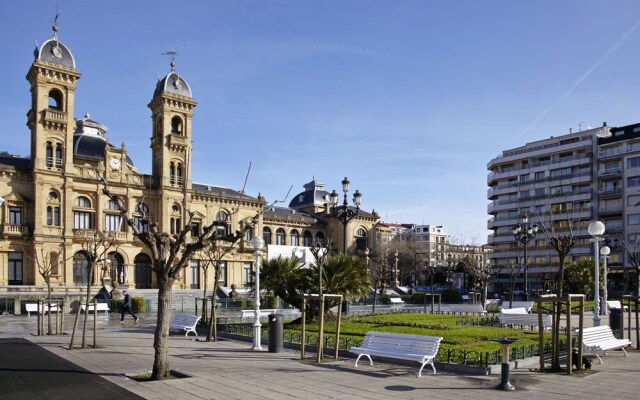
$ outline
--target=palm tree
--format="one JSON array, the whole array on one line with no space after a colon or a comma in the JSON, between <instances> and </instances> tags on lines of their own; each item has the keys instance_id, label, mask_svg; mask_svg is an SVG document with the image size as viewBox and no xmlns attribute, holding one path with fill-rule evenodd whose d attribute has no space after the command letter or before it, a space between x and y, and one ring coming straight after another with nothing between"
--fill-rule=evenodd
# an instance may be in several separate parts
<instances>
[{"instance_id":1,"label":"palm tree","mask_svg":"<svg viewBox=\"0 0 640 400\"><path fill-rule=\"evenodd\" d=\"M311 283L309 277L308 269L300 268L299 265L300 261L297 257L289 258L284 258L280 255L277 259L263 260L260 267L260 274L261 286L266 290L281 298L285 303L302 310L303 296L310 289Z\"/></svg>"},{"instance_id":2,"label":"palm tree","mask_svg":"<svg viewBox=\"0 0 640 400\"><path fill-rule=\"evenodd\" d=\"M368 296L371 288L371 283L364 258L341 254L328 256L324 261L323 266L323 273L322 280L325 293L342 295L344 300ZM312 275L311 282L318 282L319 268L314 263L310 271ZM338 303L334 300L327 300L327 309L329 309Z\"/></svg>"}]
</instances>

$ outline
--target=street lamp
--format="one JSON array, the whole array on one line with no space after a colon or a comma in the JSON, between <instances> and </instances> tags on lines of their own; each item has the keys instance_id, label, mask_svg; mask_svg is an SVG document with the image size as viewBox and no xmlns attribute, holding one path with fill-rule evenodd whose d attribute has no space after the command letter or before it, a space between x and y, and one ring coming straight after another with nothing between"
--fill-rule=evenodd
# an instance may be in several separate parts
<instances>
[{"instance_id":1,"label":"street lamp","mask_svg":"<svg viewBox=\"0 0 640 400\"><path fill-rule=\"evenodd\" d=\"M265 243L262 237L255 236L251 239L250 243L255 252L255 295L254 308L255 312L253 328L254 328L253 335L253 343L252 350L262 351L261 342L261 334L260 311L260 267L259 263L260 263L261 250Z\"/></svg>"},{"instance_id":2,"label":"street lamp","mask_svg":"<svg viewBox=\"0 0 640 400\"><path fill-rule=\"evenodd\" d=\"M344 226L343 235L343 253L347 255L347 225L349 221L358 215L360 207L362 194L357 189L353 195L353 203L355 206L355 211L349 208L347 196L349 189L350 182L346 176L341 182L344 195L343 205L338 209L338 194L334 189L330 195L330 198L333 214Z\"/></svg>"},{"instance_id":3,"label":"street lamp","mask_svg":"<svg viewBox=\"0 0 640 400\"><path fill-rule=\"evenodd\" d=\"M593 326L600 326L600 322L599 289L599 243L600 238L605 232L605 225L601 221L595 220L590 223L588 227L588 232L593 238L594 262L594 282L594 309Z\"/></svg>"},{"instance_id":4,"label":"street lamp","mask_svg":"<svg viewBox=\"0 0 640 400\"><path fill-rule=\"evenodd\" d=\"M609 253L610 255L611 250L609 246L605 245L600 250L600 254L602 254L603 258L604 273L603 278L603 303L601 309L601 314L606 316L607 310L608 291L607 286L608 285L607 278L608 274L607 267L607 260Z\"/></svg>"},{"instance_id":5,"label":"street lamp","mask_svg":"<svg viewBox=\"0 0 640 400\"><path fill-rule=\"evenodd\" d=\"M450 286L450 288L452 287L453 277L453 271L451 267L453 261L453 257L451 253L449 253L447 257L448 268L446 272L446 282L448 282Z\"/></svg>"},{"instance_id":6,"label":"street lamp","mask_svg":"<svg viewBox=\"0 0 640 400\"><path fill-rule=\"evenodd\" d=\"M535 237L538 230L538 224L529 225L527 214L523 214L520 222L512 227L512 232L516 241L522 243L524 247L523 271L524 275L524 300L528 301L529 297L528 278L527 251L527 244Z\"/></svg>"},{"instance_id":7,"label":"street lamp","mask_svg":"<svg viewBox=\"0 0 640 400\"><path fill-rule=\"evenodd\" d=\"M395 287L398 287L400 283L398 277L399 273L398 268L398 259L399 253L397 249L394 253L394 262L395 260L394 267L395 283Z\"/></svg>"}]
</instances>

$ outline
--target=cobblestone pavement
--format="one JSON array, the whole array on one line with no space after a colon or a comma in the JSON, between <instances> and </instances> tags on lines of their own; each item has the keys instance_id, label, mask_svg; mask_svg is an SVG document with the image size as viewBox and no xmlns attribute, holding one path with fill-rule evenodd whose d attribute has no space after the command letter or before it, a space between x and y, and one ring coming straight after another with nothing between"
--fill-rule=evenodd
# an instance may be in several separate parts
<instances>
[{"instance_id":1,"label":"cobblestone pavement","mask_svg":"<svg viewBox=\"0 0 640 400\"><path fill-rule=\"evenodd\" d=\"M231 340L207 342L175 335L170 336L170 367L190 377L182 379L173 379L156 382L139 382L127 377L146 373L151 369L153 358L153 333L155 326L155 316L147 315L136 325L131 318L123 324L119 324L119 315L98 316L98 347L81 350L67 350L69 336L35 336L36 326L35 317L19 316L0 316L0 338L23 338L58 356L72 364L106 380L129 393L148 399L329 399L461 399L541 399L593 398L637 399L640 392L640 352L632 350L627 358L619 351L611 352L604 359L604 366L594 362L592 370L582 374L541 374L522 367L511 370L511 382L517 389L512 392L496 390L495 386L501 381L499 375L483 376L465 375L439 371L436 375L426 373L420 378L416 377L417 365L401 365L377 363L372 366L363 363L354 369L352 357L320 363L299 359L299 352L289 350L279 353L250 351L251 343ZM31 379L38 379L39 370L48 369L47 365L34 365ZM90 390L83 393L83 399L99 398ZM1 398L12 399L11 393L4 391ZM12 369L11 365L2 368Z\"/></svg>"}]
</instances>

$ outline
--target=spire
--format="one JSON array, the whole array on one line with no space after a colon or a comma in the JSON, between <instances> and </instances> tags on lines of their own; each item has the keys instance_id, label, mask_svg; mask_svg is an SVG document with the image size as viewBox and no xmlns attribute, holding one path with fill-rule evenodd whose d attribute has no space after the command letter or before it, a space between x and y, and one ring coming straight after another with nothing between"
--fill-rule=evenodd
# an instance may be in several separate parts
<instances>
[{"instance_id":1,"label":"spire","mask_svg":"<svg viewBox=\"0 0 640 400\"><path fill-rule=\"evenodd\" d=\"M54 19L54 23L52 27L53 33L53 39L57 41L58 40L57 35L57 33L59 29L57 22L60 14L58 9L59 7L59 3L57 3L56 6L56 14Z\"/></svg>"},{"instance_id":2,"label":"spire","mask_svg":"<svg viewBox=\"0 0 640 400\"><path fill-rule=\"evenodd\" d=\"M172 43L172 49L161 54L163 55L167 55L171 56L171 63L170 61L171 71L174 72L175 72L175 64L176 66L175 60L175 56L179 53L175 51L175 47Z\"/></svg>"}]
</instances>

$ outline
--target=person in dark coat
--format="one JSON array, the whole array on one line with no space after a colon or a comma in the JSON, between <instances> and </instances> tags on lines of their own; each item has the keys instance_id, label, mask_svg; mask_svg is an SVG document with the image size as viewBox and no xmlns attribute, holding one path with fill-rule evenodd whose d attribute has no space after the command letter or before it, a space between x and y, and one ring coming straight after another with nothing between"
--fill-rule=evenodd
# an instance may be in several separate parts
<instances>
[{"instance_id":1,"label":"person in dark coat","mask_svg":"<svg viewBox=\"0 0 640 400\"><path fill-rule=\"evenodd\" d=\"M124 304L123 305L121 317L121 321L119 322L123 323L124 322L124 318L126 313L130 314L134 319L136 324L138 322L139 318L132 312L131 307L131 298L127 291L123 289L124 301L123 299Z\"/></svg>"}]
</instances>

